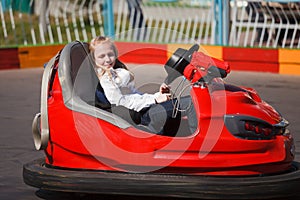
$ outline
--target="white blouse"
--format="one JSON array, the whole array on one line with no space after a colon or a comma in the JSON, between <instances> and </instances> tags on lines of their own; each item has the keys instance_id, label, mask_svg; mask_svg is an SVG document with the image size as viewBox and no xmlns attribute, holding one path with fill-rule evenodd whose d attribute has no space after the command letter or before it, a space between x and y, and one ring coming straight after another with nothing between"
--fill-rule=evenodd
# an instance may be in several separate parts
<instances>
[{"instance_id":1,"label":"white blouse","mask_svg":"<svg viewBox=\"0 0 300 200\"><path fill-rule=\"evenodd\" d=\"M121 68L111 69L112 78L106 73L100 78L100 83L104 91L106 97L111 104L120 105L132 110L139 111L143 109L143 108L148 107L153 104L155 104L155 99L157 94L146 94L148 93L142 94L138 93L134 86L134 82L130 73L128 70ZM124 88L127 88L127 93L124 92Z\"/></svg>"}]
</instances>

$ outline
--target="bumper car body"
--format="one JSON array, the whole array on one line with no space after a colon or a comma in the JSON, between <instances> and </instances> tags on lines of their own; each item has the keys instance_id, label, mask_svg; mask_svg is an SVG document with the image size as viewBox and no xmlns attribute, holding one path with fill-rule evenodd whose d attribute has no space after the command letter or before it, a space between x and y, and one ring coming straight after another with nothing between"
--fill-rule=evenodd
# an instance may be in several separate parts
<instances>
[{"instance_id":1,"label":"bumper car body","mask_svg":"<svg viewBox=\"0 0 300 200\"><path fill-rule=\"evenodd\" d=\"M149 195L153 194L149 189L153 190L152 185L160 186L156 194L164 196L177 196L197 198L217 198L224 195L224 187L226 187L226 195L231 198L240 198L244 195L252 196L258 193L265 197L278 197L294 194L298 192L296 188L300 181L298 169L299 164L293 161L294 157L294 145L292 136L287 129L288 123L274 108L260 98L254 89L227 84L222 79L230 72L229 67L226 63L197 52L198 48L194 46L189 50L178 49L168 61L165 67L168 74L166 82L171 82L183 75L189 79L192 83L190 94L197 114L198 127L194 133L187 131L183 118L182 128L172 136L157 135L150 133L144 128L127 121L115 114L95 107L95 92L98 81L88 56L87 44L79 42L68 43L47 65L43 76L41 98L41 113L37 114L33 122L33 130L36 149L45 151L45 158L24 165L24 181L28 184L40 188L53 190L98 193L140 194ZM128 186L117 191L115 187L117 183ZM61 185L53 184L58 180ZM262 185L270 190L261 189ZM207 191L199 188L206 186ZM253 187L252 191L248 191L249 186ZM212 63L204 62L206 58ZM282 186L288 183L287 187ZM219 73L215 73L216 68Z\"/></svg>"}]
</instances>

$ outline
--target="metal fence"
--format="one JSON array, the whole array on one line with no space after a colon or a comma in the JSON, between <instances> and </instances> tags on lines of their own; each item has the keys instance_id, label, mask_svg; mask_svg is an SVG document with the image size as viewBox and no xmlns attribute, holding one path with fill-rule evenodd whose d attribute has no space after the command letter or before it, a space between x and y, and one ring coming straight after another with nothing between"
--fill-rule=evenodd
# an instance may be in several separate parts
<instances>
[{"instance_id":1,"label":"metal fence","mask_svg":"<svg viewBox=\"0 0 300 200\"><path fill-rule=\"evenodd\" d=\"M254 0L242 1L236 0L231 2L231 21L232 21L229 45L236 46L246 46L271 47L276 48L280 47L285 48L300 48L300 1L252 1Z\"/></svg>"},{"instance_id":2,"label":"metal fence","mask_svg":"<svg viewBox=\"0 0 300 200\"><path fill-rule=\"evenodd\" d=\"M213 28L212 30L213 22L213 8L210 3L194 5L188 2L176 3L157 3L145 0L143 4L137 5L136 1L132 1L129 6L124 5L125 1L120 1L116 18L116 39L124 40L143 41L166 43L192 43L196 41L203 44L213 44Z\"/></svg>"},{"instance_id":3,"label":"metal fence","mask_svg":"<svg viewBox=\"0 0 300 200\"><path fill-rule=\"evenodd\" d=\"M56 43L62 43L69 42L73 40L80 40L89 41L93 36L106 34L106 28L104 23L107 10L104 0L57 0L49 1L47 6L44 0L35 1L31 0L26 2L28 3L28 8L19 9L23 5L15 6L12 4L7 4L5 9L0 3L1 30L0 37L1 45L15 44L20 45ZM114 22L115 36L115 40L157 42L168 43L187 43L196 41L207 44L213 44L212 33L213 16L211 3L200 4L195 1L158 2L148 0L139 2L134 0L118 0L113 2L114 6Z\"/></svg>"},{"instance_id":4,"label":"metal fence","mask_svg":"<svg viewBox=\"0 0 300 200\"><path fill-rule=\"evenodd\" d=\"M228 0L224 1L216 0L113 0L113 7L112 21L108 19L109 7L106 0L0 0L0 46L23 45L38 45L43 44L66 43L75 40L88 41L97 35L108 35L107 29L112 28L115 40L130 41L137 41L161 43L192 43L196 42L201 44L262 47L300 48L299 34L300 30L299 24L300 20L299 3L292 1L278 1ZM218 37L224 38L220 44ZM222 29L218 29L219 25L223 25Z\"/></svg>"}]
</instances>

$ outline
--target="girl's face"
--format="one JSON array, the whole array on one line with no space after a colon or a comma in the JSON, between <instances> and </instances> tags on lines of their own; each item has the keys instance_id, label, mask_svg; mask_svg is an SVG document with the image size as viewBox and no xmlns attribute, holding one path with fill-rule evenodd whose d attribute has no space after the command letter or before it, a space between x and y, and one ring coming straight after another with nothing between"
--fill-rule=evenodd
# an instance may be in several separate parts
<instances>
[{"instance_id":1,"label":"girl's face","mask_svg":"<svg viewBox=\"0 0 300 200\"><path fill-rule=\"evenodd\" d=\"M94 53L95 61L97 67L102 67L100 68L108 69L112 68L115 64L116 60L116 55L112 44L108 42L106 42L96 46Z\"/></svg>"}]
</instances>

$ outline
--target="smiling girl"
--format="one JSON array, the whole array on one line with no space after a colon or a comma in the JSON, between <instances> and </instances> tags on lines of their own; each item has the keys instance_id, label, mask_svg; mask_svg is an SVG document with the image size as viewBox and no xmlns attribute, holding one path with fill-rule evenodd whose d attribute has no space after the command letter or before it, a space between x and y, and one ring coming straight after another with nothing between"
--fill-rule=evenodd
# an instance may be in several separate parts
<instances>
[{"instance_id":1,"label":"smiling girl","mask_svg":"<svg viewBox=\"0 0 300 200\"><path fill-rule=\"evenodd\" d=\"M90 50L94 59L95 66L94 67L100 83L96 93L96 98L100 101L107 101L112 106L122 106L135 113L132 115L133 121L137 124L141 124L148 127L151 132L159 134L170 134L175 135L179 127L181 117L180 113L173 117L173 103L170 99L170 90L168 86L163 83L160 88L159 91L154 94L142 93L144 94L139 93L134 86L134 77L124 64L117 59L118 55L117 49L114 43L109 37L99 36L90 41ZM128 88L130 92L125 94L122 93L122 88ZM191 105L191 99L188 98L186 102ZM192 110L193 117L195 117L194 109L190 109Z\"/></svg>"}]
</instances>

